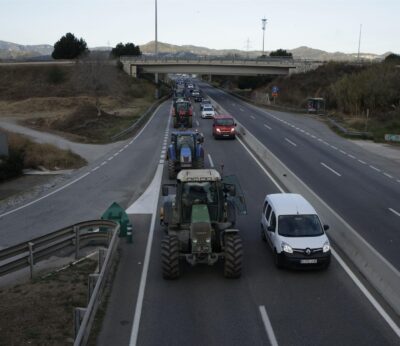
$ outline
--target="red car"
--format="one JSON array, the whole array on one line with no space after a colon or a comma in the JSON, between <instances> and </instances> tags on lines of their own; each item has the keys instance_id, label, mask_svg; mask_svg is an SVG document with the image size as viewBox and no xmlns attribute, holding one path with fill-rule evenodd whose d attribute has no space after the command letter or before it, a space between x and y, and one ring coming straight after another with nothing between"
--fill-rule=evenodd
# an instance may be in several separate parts
<instances>
[{"instance_id":1,"label":"red car","mask_svg":"<svg viewBox=\"0 0 400 346\"><path fill-rule=\"evenodd\" d=\"M213 134L214 138L235 138L236 132L235 130L236 124L232 116L230 115L215 115L214 117L213 128Z\"/></svg>"}]
</instances>

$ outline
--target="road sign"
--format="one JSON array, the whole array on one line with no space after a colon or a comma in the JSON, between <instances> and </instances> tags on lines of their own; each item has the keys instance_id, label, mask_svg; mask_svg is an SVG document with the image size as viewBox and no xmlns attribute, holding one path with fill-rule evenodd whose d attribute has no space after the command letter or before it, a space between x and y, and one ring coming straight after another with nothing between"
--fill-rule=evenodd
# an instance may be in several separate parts
<instances>
[{"instance_id":1,"label":"road sign","mask_svg":"<svg viewBox=\"0 0 400 346\"><path fill-rule=\"evenodd\" d=\"M385 140L388 141L400 142L400 135L392 134L385 134Z\"/></svg>"},{"instance_id":2,"label":"road sign","mask_svg":"<svg viewBox=\"0 0 400 346\"><path fill-rule=\"evenodd\" d=\"M125 211L118 203L114 202L110 206L103 214L101 218L102 219L110 220L119 222L120 226L120 236L123 237L127 236L127 232L129 227L130 227L130 231L132 230L128 215L127 215Z\"/></svg>"},{"instance_id":3,"label":"road sign","mask_svg":"<svg viewBox=\"0 0 400 346\"><path fill-rule=\"evenodd\" d=\"M272 97L274 97L274 98L278 96L278 93L276 92L272 92Z\"/></svg>"},{"instance_id":4,"label":"road sign","mask_svg":"<svg viewBox=\"0 0 400 346\"><path fill-rule=\"evenodd\" d=\"M277 94L279 92L279 88L277 86L273 86L272 89L272 94Z\"/></svg>"}]
</instances>

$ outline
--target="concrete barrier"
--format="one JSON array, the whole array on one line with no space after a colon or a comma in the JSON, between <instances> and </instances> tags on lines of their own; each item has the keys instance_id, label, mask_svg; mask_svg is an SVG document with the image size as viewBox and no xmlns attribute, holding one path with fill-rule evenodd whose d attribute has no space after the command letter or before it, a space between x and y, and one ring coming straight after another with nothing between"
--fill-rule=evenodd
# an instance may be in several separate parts
<instances>
[{"instance_id":1,"label":"concrete barrier","mask_svg":"<svg viewBox=\"0 0 400 346\"><path fill-rule=\"evenodd\" d=\"M310 188L299 178L280 160L240 123L236 120L238 136L280 182L285 187L285 191L301 194L312 204L322 218L323 222L330 225L330 229L327 234L339 248L344 252L357 268L393 309L400 316L400 272L379 253L363 238L338 214ZM210 98L218 111L228 114L220 105Z\"/></svg>"}]
</instances>

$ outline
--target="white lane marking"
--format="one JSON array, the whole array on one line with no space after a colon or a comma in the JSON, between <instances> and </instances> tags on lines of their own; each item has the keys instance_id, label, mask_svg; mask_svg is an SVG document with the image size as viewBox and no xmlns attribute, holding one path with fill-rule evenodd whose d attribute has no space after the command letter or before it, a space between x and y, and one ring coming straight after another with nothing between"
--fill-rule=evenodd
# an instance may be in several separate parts
<instances>
[{"instance_id":1,"label":"white lane marking","mask_svg":"<svg viewBox=\"0 0 400 346\"><path fill-rule=\"evenodd\" d=\"M108 161L110 161L115 157L112 156L108 158Z\"/></svg>"},{"instance_id":2,"label":"white lane marking","mask_svg":"<svg viewBox=\"0 0 400 346\"><path fill-rule=\"evenodd\" d=\"M400 329L392 319L367 289L362 283L354 274L351 270L343 260L336 252L332 247L331 252L342 267L349 276L360 290L370 302L378 312L381 316L388 324L392 329L399 338L400 336Z\"/></svg>"},{"instance_id":3,"label":"white lane marking","mask_svg":"<svg viewBox=\"0 0 400 346\"><path fill-rule=\"evenodd\" d=\"M264 123L264 127L268 128L267 129L271 130L273 129L269 126L265 124Z\"/></svg>"},{"instance_id":4,"label":"white lane marking","mask_svg":"<svg viewBox=\"0 0 400 346\"><path fill-rule=\"evenodd\" d=\"M277 340L269 318L265 308L266 307L262 305L258 307L264 324L271 346L278 346Z\"/></svg>"},{"instance_id":5,"label":"white lane marking","mask_svg":"<svg viewBox=\"0 0 400 346\"><path fill-rule=\"evenodd\" d=\"M350 154L348 154L349 157L353 159L356 159L356 157Z\"/></svg>"},{"instance_id":6,"label":"white lane marking","mask_svg":"<svg viewBox=\"0 0 400 346\"><path fill-rule=\"evenodd\" d=\"M331 145L329 146L333 149L336 150L339 148L335 147L337 146Z\"/></svg>"},{"instance_id":7,"label":"white lane marking","mask_svg":"<svg viewBox=\"0 0 400 346\"><path fill-rule=\"evenodd\" d=\"M391 175L387 173L383 173L385 176L391 179L393 179L393 175L392 177Z\"/></svg>"},{"instance_id":8,"label":"white lane marking","mask_svg":"<svg viewBox=\"0 0 400 346\"><path fill-rule=\"evenodd\" d=\"M371 165L369 165L369 167L378 172L381 172L381 170Z\"/></svg>"},{"instance_id":9,"label":"white lane marking","mask_svg":"<svg viewBox=\"0 0 400 346\"><path fill-rule=\"evenodd\" d=\"M256 119L255 116L251 115L250 117L255 120Z\"/></svg>"},{"instance_id":10,"label":"white lane marking","mask_svg":"<svg viewBox=\"0 0 400 346\"><path fill-rule=\"evenodd\" d=\"M237 139L239 142L253 159L268 177L277 187L280 191L280 192L284 193L285 192L283 188L279 185L275 179L265 168L261 163L247 147L242 141L241 139L237 137Z\"/></svg>"},{"instance_id":11,"label":"white lane marking","mask_svg":"<svg viewBox=\"0 0 400 346\"><path fill-rule=\"evenodd\" d=\"M118 151L117 153L116 153L112 156L115 157L119 155Z\"/></svg>"},{"instance_id":12,"label":"white lane marking","mask_svg":"<svg viewBox=\"0 0 400 346\"><path fill-rule=\"evenodd\" d=\"M331 248L332 254L356 285L388 324L399 338L400 336L400 329L382 307L369 292L365 287L352 272L351 270L345 263L332 247ZM255 156L251 152L244 144L239 138L237 138L239 142L256 162L264 172L282 193L286 192L282 188L276 181L268 172ZM348 228L356 232L347 222L330 207L322 200L319 196L315 195L326 208L331 211L333 215L343 222ZM384 259L379 253L377 253L386 264L390 266L392 265ZM297 176L289 170L293 176Z\"/></svg>"},{"instance_id":13,"label":"white lane marking","mask_svg":"<svg viewBox=\"0 0 400 346\"><path fill-rule=\"evenodd\" d=\"M318 141L322 142L324 141L320 138L318 138Z\"/></svg>"},{"instance_id":14,"label":"white lane marking","mask_svg":"<svg viewBox=\"0 0 400 346\"><path fill-rule=\"evenodd\" d=\"M93 172L100 168L101 167L97 166L91 170Z\"/></svg>"},{"instance_id":15,"label":"white lane marking","mask_svg":"<svg viewBox=\"0 0 400 346\"><path fill-rule=\"evenodd\" d=\"M34 204L64 189L81 180L86 177L91 173L89 171L78 178L63 186L39 198L35 200L17 208L7 212L0 215L0 219L1 218L8 215L13 213L24 208Z\"/></svg>"},{"instance_id":16,"label":"white lane marking","mask_svg":"<svg viewBox=\"0 0 400 346\"><path fill-rule=\"evenodd\" d=\"M24 208L34 204L41 200L42 200L68 187L84 178L90 174L90 172L88 172L67 184L57 189L52 192L41 197L33 201L0 215L0 218L13 213ZM160 104L153 113L151 117L145 125L129 143L124 146L127 147L131 144L141 135L151 122L152 120L159 110L161 108L162 104ZM100 167L105 165L108 162L104 161L100 164ZM170 119L169 117L168 124L170 123Z\"/></svg>"},{"instance_id":17,"label":"white lane marking","mask_svg":"<svg viewBox=\"0 0 400 346\"><path fill-rule=\"evenodd\" d=\"M339 151L343 154L346 155L348 154L344 151L340 149Z\"/></svg>"},{"instance_id":18,"label":"white lane marking","mask_svg":"<svg viewBox=\"0 0 400 346\"><path fill-rule=\"evenodd\" d=\"M208 154L208 157L211 168L214 168L214 164L210 154Z\"/></svg>"},{"instance_id":19,"label":"white lane marking","mask_svg":"<svg viewBox=\"0 0 400 346\"><path fill-rule=\"evenodd\" d=\"M239 108L240 110L240 111L244 112L244 109L243 108Z\"/></svg>"},{"instance_id":20,"label":"white lane marking","mask_svg":"<svg viewBox=\"0 0 400 346\"><path fill-rule=\"evenodd\" d=\"M390 211L400 217L400 212L397 211L391 208L388 208Z\"/></svg>"},{"instance_id":21,"label":"white lane marking","mask_svg":"<svg viewBox=\"0 0 400 346\"><path fill-rule=\"evenodd\" d=\"M323 166L338 176L341 177L341 174L336 171L324 163L322 161L321 164Z\"/></svg>"},{"instance_id":22,"label":"white lane marking","mask_svg":"<svg viewBox=\"0 0 400 346\"><path fill-rule=\"evenodd\" d=\"M166 145L163 145L162 150L165 151L167 147Z\"/></svg>"},{"instance_id":23,"label":"white lane marking","mask_svg":"<svg viewBox=\"0 0 400 346\"><path fill-rule=\"evenodd\" d=\"M200 124L198 120L196 120L197 127L198 126L200 126Z\"/></svg>"},{"instance_id":24,"label":"white lane marking","mask_svg":"<svg viewBox=\"0 0 400 346\"><path fill-rule=\"evenodd\" d=\"M289 138L284 138L285 140L293 146L297 147L297 144L288 139Z\"/></svg>"},{"instance_id":25,"label":"white lane marking","mask_svg":"<svg viewBox=\"0 0 400 346\"><path fill-rule=\"evenodd\" d=\"M155 191L154 193L157 198L154 199L154 202L152 215L150 229L146 246L146 250L144 260L139 289L137 298L133 324L130 339L129 346L137 346L137 341L142 310L144 296L148 272L151 252L155 227L155 222L158 215L157 210L158 202L158 198L160 191L163 168L163 165L159 165L157 169L156 175L154 178L157 182L155 187Z\"/></svg>"},{"instance_id":26,"label":"white lane marking","mask_svg":"<svg viewBox=\"0 0 400 346\"><path fill-rule=\"evenodd\" d=\"M159 164L164 164L164 160L162 158L159 162Z\"/></svg>"},{"instance_id":27,"label":"white lane marking","mask_svg":"<svg viewBox=\"0 0 400 346\"><path fill-rule=\"evenodd\" d=\"M129 145L126 145L122 148L127 149Z\"/></svg>"},{"instance_id":28,"label":"white lane marking","mask_svg":"<svg viewBox=\"0 0 400 346\"><path fill-rule=\"evenodd\" d=\"M312 138L315 139L316 139L316 136L315 135L311 135Z\"/></svg>"},{"instance_id":29,"label":"white lane marking","mask_svg":"<svg viewBox=\"0 0 400 346\"><path fill-rule=\"evenodd\" d=\"M359 161L361 164L365 164L367 163L362 160L358 159L358 163Z\"/></svg>"}]
</instances>

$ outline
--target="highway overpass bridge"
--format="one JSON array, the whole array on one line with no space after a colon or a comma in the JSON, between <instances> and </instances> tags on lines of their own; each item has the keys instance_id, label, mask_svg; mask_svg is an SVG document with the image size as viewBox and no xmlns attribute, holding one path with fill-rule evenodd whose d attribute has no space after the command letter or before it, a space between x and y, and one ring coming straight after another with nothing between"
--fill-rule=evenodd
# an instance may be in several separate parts
<instances>
[{"instance_id":1,"label":"highway overpass bridge","mask_svg":"<svg viewBox=\"0 0 400 346\"><path fill-rule=\"evenodd\" d=\"M142 57L122 56L121 60L124 70L130 75L136 77L140 72L147 73L180 73L210 75L285 75L293 73L305 72L316 68L322 64L321 62L299 59L276 58L256 59L233 59L210 57L188 58L161 58L141 56Z\"/></svg>"}]
</instances>

